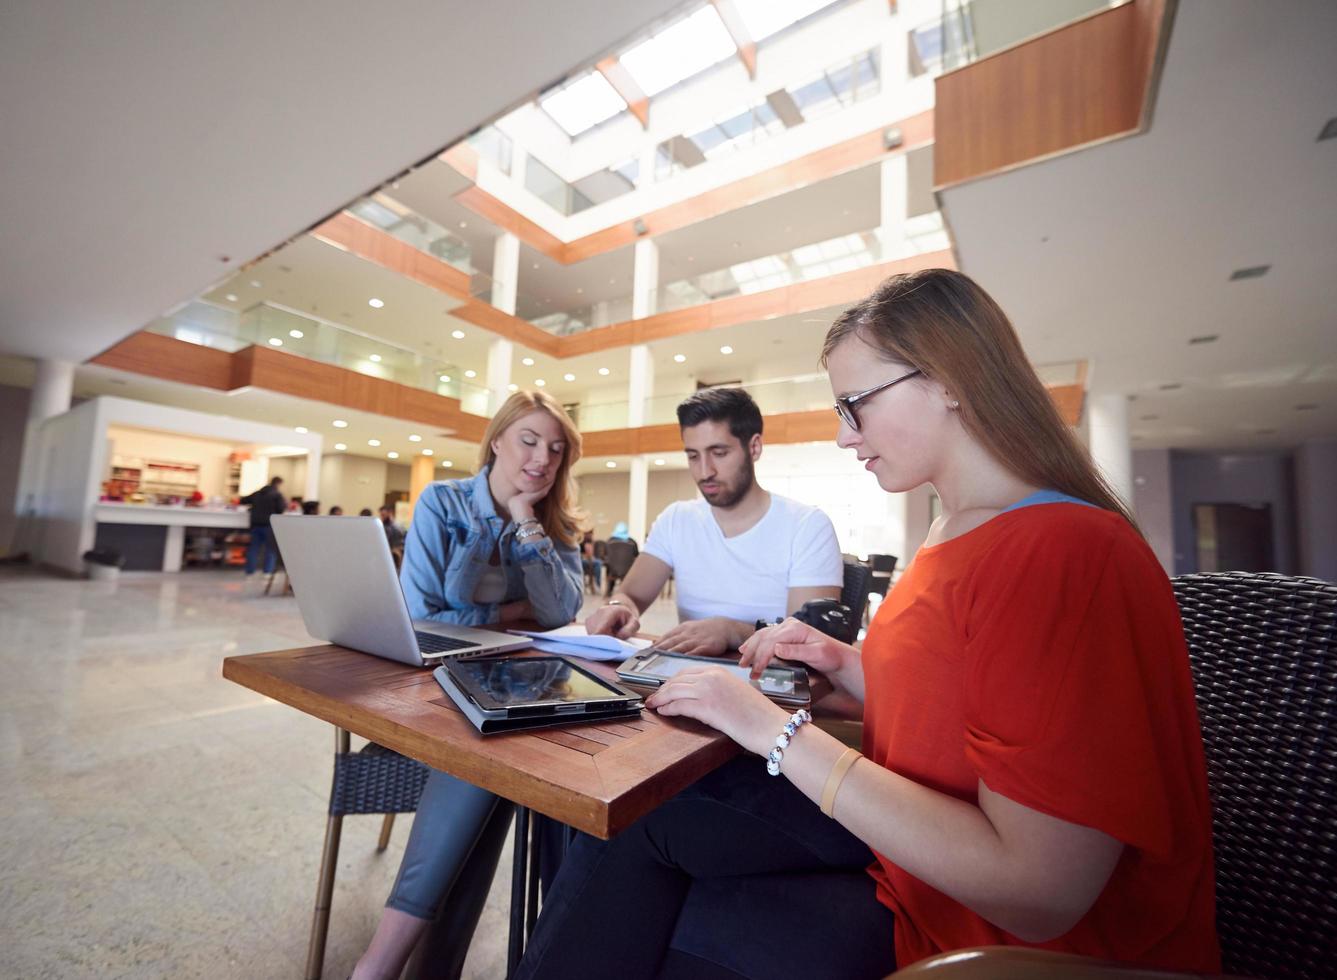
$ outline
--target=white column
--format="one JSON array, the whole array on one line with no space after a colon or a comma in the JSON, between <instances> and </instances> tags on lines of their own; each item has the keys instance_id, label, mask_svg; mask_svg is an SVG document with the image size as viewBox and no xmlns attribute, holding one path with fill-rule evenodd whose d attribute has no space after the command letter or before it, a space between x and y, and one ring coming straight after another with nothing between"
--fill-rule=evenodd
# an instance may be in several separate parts
<instances>
[{"instance_id":1,"label":"white column","mask_svg":"<svg viewBox=\"0 0 1337 980\"><path fill-rule=\"evenodd\" d=\"M655 169L657 161L657 143L651 142L642 152L639 158L639 170L636 184L637 188L644 188L655 182Z\"/></svg>"},{"instance_id":2,"label":"white column","mask_svg":"<svg viewBox=\"0 0 1337 980\"><path fill-rule=\"evenodd\" d=\"M69 361L40 359L36 361L36 373L30 395L15 498L15 509L19 521L15 528L12 550L16 553L31 550L33 546L31 521L25 521L25 515L31 515L34 511L38 489L38 432L45 421L69 410L71 406L75 364Z\"/></svg>"},{"instance_id":3,"label":"white column","mask_svg":"<svg viewBox=\"0 0 1337 980\"><path fill-rule=\"evenodd\" d=\"M1092 457L1112 488L1127 505L1132 505L1132 459L1129 429L1129 402L1126 395L1118 393L1089 396L1088 403L1090 449Z\"/></svg>"},{"instance_id":4,"label":"white column","mask_svg":"<svg viewBox=\"0 0 1337 980\"><path fill-rule=\"evenodd\" d=\"M644 238L637 241L634 248L632 315L635 320L655 313L659 273L659 249L653 240ZM647 344L631 346L629 353L628 426L634 428L646 425L650 400L653 396L654 378L652 359ZM644 454L632 458L629 485L628 522L630 533L643 545L647 528L647 508L649 460Z\"/></svg>"},{"instance_id":5,"label":"white column","mask_svg":"<svg viewBox=\"0 0 1337 980\"><path fill-rule=\"evenodd\" d=\"M906 235L908 195L907 157L904 153L898 152L883 159L880 164L880 221L878 235L883 247L882 261L898 258L913 252Z\"/></svg>"},{"instance_id":6,"label":"white column","mask_svg":"<svg viewBox=\"0 0 1337 980\"><path fill-rule=\"evenodd\" d=\"M494 247L491 305L503 312L514 315L516 308L520 259L519 239L508 231L497 236ZM489 415L496 412L509 395L514 348L513 342L504 338L497 338L489 345L486 379L486 384L489 391Z\"/></svg>"}]
</instances>

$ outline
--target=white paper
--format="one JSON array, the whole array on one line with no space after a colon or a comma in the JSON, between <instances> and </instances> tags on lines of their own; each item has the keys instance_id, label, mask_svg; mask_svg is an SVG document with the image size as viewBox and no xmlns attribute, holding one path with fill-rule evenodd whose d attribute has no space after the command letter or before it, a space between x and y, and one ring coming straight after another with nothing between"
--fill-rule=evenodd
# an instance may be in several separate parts
<instances>
[{"instance_id":1,"label":"white paper","mask_svg":"<svg viewBox=\"0 0 1337 980\"><path fill-rule=\"evenodd\" d=\"M635 637L625 640L602 634L593 635L588 633L583 624L576 623L546 631L508 630L512 633L532 638L536 649L546 653L571 655L598 661L621 661L635 653L651 646L651 640Z\"/></svg>"}]
</instances>

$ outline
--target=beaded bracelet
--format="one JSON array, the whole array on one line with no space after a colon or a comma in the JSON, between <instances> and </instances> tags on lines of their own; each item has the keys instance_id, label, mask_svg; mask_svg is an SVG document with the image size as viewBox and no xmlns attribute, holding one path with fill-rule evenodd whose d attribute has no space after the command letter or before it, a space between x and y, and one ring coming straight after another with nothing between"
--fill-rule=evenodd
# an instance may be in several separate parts
<instances>
[{"instance_id":1,"label":"beaded bracelet","mask_svg":"<svg viewBox=\"0 0 1337 980\"><path fill-rule=\"evenodd\" d=\"M807 709L799 708L791 717L775 740L775 745L767 756L767 771L770 776L780 776L780 767L784 752L789 745L794 735L799 728L810 721L812 716Z\"/></svg>"}]
</instances>

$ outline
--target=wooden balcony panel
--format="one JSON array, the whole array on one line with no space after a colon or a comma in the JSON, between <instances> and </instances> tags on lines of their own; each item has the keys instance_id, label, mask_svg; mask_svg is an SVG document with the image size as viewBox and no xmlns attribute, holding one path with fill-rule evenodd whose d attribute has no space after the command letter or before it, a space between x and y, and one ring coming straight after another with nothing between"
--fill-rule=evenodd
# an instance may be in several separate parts
<instances>
[{"instance_id":1,"label":"wooden balcony panel","mask_svg":"<svg viewBox=\"0 0 1337 980\"><path fill-rule=\"evenodd\" d=\"M764 441L779 444L786 444L810 442L835 442L839 422L834 410L823 409L801 412L783 413L765 417Z\"/></svg>"},{"instance_id":2,"label":"wooden balcony panel","mask_svg":"<svg viewBox=\"0 0 1337 980\"><path fill-rule=\"evenodd\" d=\"M1046 388L1049 393L1065 423L1070 426L1075 426L1079 423L1084 405L1085 389L1082 383L1061 386L1057 385Z\"/></svg>"},{"instance_id":3,"label":"wooden balcony panel","mask_svg":"<svg viewBox=\"0 0 1337 980\"><path fill-rule=\"evenodd\" d=\"M677 422L643 427L634 431L636 451L642 453L658 453L681 452L683 447L680 429Z\"/></svg>"},{"instance_id":4,"label":"wooden balcony panel","mask_svg":"<svg viewBox=\"0 0 1337 980\"><path fill-rule=\"evenodd\" d=\"M935 185L940 189L1102 141L1138 132L1145 122L1155 74L1167 31L1171 4L1166 0L1138 0L1095 14L1002 51L936 79L937 138L934 155Z\"/></svg>"},{"instance_id":5,"label":"wooden balcony panel","mask_svg":"<svg viewBox=\"0 0 1337 980\"><path fill-rule=\"evenodd\" d=\"M91 363L142 375L224 391L232 389L232 355L227 352L182 341L163 335L142 331L126 338L92 359Z\"/></svg>"},{"instance_id":6,"label":"wooden balcony panel","mask_svg":"<svg viewBox=\"0 0 1337 980\"><path fill-rule=\"evenodd\" d=\"M564 253L565 245L561 240L489 193L474 185L455 195L455 200L494 224L514 234L521 240L554 260L565 262Z\"/></svg>"},{"instance_id":7,"label":"wooden balcony panel","mask_svg":"<svg viewBox=\"0 0 1337 980\"><path fill-rule=\"evenodd\" d=\"M709 330L748 322L768 319L785 313L789 305L789 294L794 287L791 285L749 294L742 294L715 301L696 308L706 311Z\"/></svg>"},{"instance_id":8,"label":"wooden balcony panel","mask_svg":"<svg viewBox=\"0 0 1337 980\"><path fill-rule=\"evenodd\" d=\"M467 273L408 244L381 230L346 213L342 212L311 231L312 237L458 299L469 299L470 278Z\"/></svg>"},{"instance_id":9,"label":"wooden balcony panel","mask_svg":"<svg viewBox=\"0 0 1337 980\"><path fill-rule=\"evenodd\" d=\"M638 342L634 321L624 321L612 325L588 330L558 338L556 357L567 358L604 350L626 347Z\"/></svg>"},{"instance_id":10,"label":"wooden balcony panel","mask_svg":"<svg viewBox=\"0 0 1337 980\"><path fill-rule=\"evenodd\" d=\"M693 332L710 329L710 321L709 304L705 304L657 314L632 322L632 331L637 344Z\"/></svg>"},{"instance_id":11,"label":"wooden balcony panel","mask_svg":"<svg viewBox=\"0 0 1337 980\"><path fill-rule=\"evenodd\" d=\"M450 312L452 316L481 327L501 337L513 340L529 348L551 356L559 356L559 338L518 317L506 313L478 299L472 299Z\"/></svg>"}]
</instances>

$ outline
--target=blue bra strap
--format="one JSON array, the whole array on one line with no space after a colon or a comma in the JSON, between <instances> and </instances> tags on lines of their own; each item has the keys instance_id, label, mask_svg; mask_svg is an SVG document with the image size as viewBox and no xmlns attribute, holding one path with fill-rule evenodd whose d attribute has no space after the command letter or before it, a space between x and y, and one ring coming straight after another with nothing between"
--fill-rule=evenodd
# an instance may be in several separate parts
<instances>
[{"instance_id":1,"label":"blue bra strap","mask_svg":"<svg viewBox=\"0 0 1337 980\"><path fill-rule=\"evenodd\" d=\"M1002 511L1003 513L1034 505L1060 503L1072 503L1092 507L1097 506L1083 500L1054 490L1041 490L1023 498Z\"/></svg>"}]
</instances>

